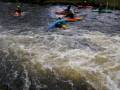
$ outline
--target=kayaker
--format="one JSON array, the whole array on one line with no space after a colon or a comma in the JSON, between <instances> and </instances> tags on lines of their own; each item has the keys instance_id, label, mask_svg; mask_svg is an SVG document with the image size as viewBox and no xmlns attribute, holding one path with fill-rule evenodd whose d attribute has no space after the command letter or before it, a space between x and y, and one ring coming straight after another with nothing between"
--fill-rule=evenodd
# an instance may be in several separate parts
<instances>
[{"instance_id":1,"label":"kayaker","mask_svg":"<svg viewBox=\"0 0 120 90\"><path fill-rule=\"evenodd\" d=\"M66 12L65 17L74 18L74 14L72 10L69 9L71 9L71 5L70 5L64 10L65 14Z\"/></svg>"},{"instance_id":2,"label":"kayaker","mask_svg":"<svg viewBox=\"0 0 120 90\"><path fill-rule=\"evenodd\" d=\"M64 11L65 13L66 11L66 13L70 11L71 7L71 5L69 5Z\"/></svg>"},{"instance_id":3,"label":"kayaker","mask_svg":"<svg viewBox=\"0 0 120 90\"><path fill-rule=\"evenodd\" d=\"M66 13L65 17L74 18L74 13L72 11L68 11L70 12Z\"/></svg>"},{"instance_id":4,"label":"kayaker","mask_svg":"<svg viewBox=\"0 0 120 90\"><path fill-rule=\"evenodd\" d=\"M18 4L17 7L15 11L15 16L21 16L21 11L22 13L21 8Z\"/></svg>"},{"instance_id":5,"label":"kayaker","mask_svg":"<svg viewBox=\"0 0 120 90\"><path fill-rule=\"evenodd\" d=\"M67 21L60 18L58 18L58 20L54 22L50 25L49 24L48 31L53 31L53 28L59 28L66 29L67 28L66 25Z\"/></svg>"}]
</instances>

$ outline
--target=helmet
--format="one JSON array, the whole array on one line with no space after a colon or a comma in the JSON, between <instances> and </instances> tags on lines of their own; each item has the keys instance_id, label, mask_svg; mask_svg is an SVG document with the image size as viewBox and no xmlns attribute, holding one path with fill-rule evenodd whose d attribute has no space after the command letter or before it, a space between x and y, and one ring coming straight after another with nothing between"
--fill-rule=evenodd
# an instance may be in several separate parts
<instances>
[{"instance_id":1,"label":"helmet","mask_svg":"<svg viewBox=\"0 0 120 90\"><path fill-rule=\"evenodd\" d=\"M17 8L20 8L20 5L17 5Z\"/></svg>"}]
</instances>

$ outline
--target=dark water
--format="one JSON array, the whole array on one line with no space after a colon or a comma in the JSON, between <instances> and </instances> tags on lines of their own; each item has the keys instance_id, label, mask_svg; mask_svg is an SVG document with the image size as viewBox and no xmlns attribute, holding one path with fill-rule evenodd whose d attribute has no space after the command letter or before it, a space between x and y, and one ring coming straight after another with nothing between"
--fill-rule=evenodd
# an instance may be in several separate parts
<instances>
[{"instance_id":1,"label":"dark water","mask_svg":"<svg viewBox=\"0 0 120 90\"><path fill-rule=\"evenodd\" d=\"M69 23L69 29L65 30L55 29L55 32L47 32L47 28L49 24L55 20L55 18L50 16L51 13L62 8L65 8L65 6L51 5L41 6L24 4L22 7L23 11L23 16L19 17L15 17L10 14L14 11L15 4L7 3L0 3L0 62L0 89L3 90L120 90L120 76L119 78L120 71L120 40L120 11L116 10L111 13L105 13L99 14L95 12L92 12L92 9L84 9L78 10L77 16L82 16L85 18L79 22Z\"/></svg>"},{"instance_id":2,"label":"dark water","mask_svg":"<svg viewBox=\"0 0 120 90\"><path fill-rule=\"evenodd\" d=\"M14 12L15 4L11 4L9 3L5 4L1 3L0 8L1 6L0 22L2 27L6 29L5 30L15 30L16 33L20 33L28 30L28 31L30 30L34 32L45 31L47 31L44 29L47 29L49 23L55 19L50 19L49 16L50 12L50 8L54 9L60 7L60 6L57 6L59 7L49 5L45 6L40 6L34 5L36 6L23 5L22 8L23 12L23 16L21 17L15 17L11 15ZM96 30L107 33L119 33L120 19L120 11L117 10L112 13L109 14L105 13L100 14L92 11L91 9L81 9L76 11L80 12L76 15L80 16L78 15L84 16L84 18L81 22L77 22L70 24L73 26L77 25L76 26L80 27L80 29L95 30ZM66 8L63 6L61 6L62 8ZM2 31L1 29L0 31ZM32 29L29 29L30 28Z\"/></svg>"}]
</instances>

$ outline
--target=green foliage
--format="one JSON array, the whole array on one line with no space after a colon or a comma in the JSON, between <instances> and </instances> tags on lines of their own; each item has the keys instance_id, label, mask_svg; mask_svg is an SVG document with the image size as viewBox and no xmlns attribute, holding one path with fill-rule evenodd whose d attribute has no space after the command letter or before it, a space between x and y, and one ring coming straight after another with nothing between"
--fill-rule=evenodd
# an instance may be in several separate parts
<instances>
[{"instance_id":1,"label":"green foliage","mask_svg":"<svg viewBox=\"0 0 120 90\"><path fill-rule=\"evenodd\" d=\"M60 3L58 2L63 3L73 3L74 4L86 1L90 3L103 3L104 5L108 5L108 7L116 8L120 9L120 0L0 0L3 1L15 2L16 3L21 2L34 3L40 4L47 3Z\"/></svg>"}]
</instances>

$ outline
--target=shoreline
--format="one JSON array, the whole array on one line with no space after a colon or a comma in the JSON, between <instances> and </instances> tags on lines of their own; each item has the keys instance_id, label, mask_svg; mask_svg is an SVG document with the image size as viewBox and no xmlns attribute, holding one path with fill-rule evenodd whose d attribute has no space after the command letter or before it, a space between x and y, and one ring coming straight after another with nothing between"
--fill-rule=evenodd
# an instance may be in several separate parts
<instances>
[{"instance_id":1,"label":"shoreline","mask_svg":"<svg viewBox=\"0 0 120 90\"><path fill-rule=\"evenodd\" d=\"M76 6L79 5L83 4L85 0L80 0L82 1L78 0L61 0L63 1L57 0L43 0L45 1L39 0L30 1L32 0L28 1L23 0L22 2L16 2L16 0L0 0L0 2L5 2L18 3L22 3L35 4L41 5L52 4L65 4L63 5L71 4ZM97 6L98 7L100 3L102 3L104 7L108 7L110 9L116 9L120 10L120 1L118 0L115 2L114 0L110 0L109 2L106 0L97 1L89 0L91 1L87 0L86 0L88 4L92 4Z\"/></svg>"}]
</instances>

